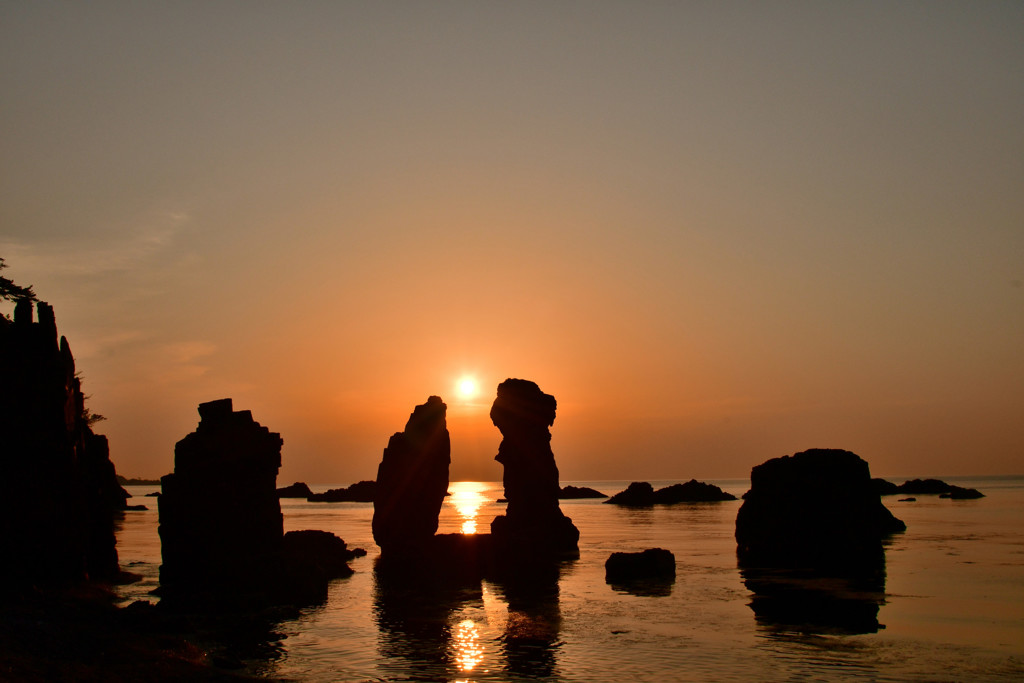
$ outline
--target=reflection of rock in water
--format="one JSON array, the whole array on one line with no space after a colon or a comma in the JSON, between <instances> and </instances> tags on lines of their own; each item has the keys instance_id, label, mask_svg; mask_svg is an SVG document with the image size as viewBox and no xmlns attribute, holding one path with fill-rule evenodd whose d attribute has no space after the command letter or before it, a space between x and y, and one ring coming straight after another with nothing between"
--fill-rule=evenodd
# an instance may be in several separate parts
<instances>
[{"instance_id":1,"label":"reflection of rock in water","mask_svg":"<svg viewBox=\"0 0 1024 683\"><path fill-rule=\"evenodd\" d=\"M878 616L880 605L884 603L885 575L884 555L875 563L859 567L823 569L766 568L739 567L745 585L753 594L749 604L759 625L772 630L822 634L859 634L874 633L885 626L879 625Z\"/></svg>"},{"instance_id":2,"label":"reflection of rock in water","mask_svg":"<svg viewBox=\"0 0 1024 683\"><path fill-rule=\"evenodd\" d=\"M375 568L374 615L380 631L379 650L383 658L398 658L410 664L407 670L414 672L413 679L442 680L457 668L453 657L451 616L458 609L468 604L482 605L482 594L479 582L475 586L461 586L410 572L400 576L390 569L385 571Z\"/></svg>"},{"instance_id":3,"label":"reflection of rock in water","mask_svg":"<svg viewBox=\"0 0 1024 683\"><path fill-rule=\"evenodd\" d=\"M557 652L561 644L559 637L561 622L559 599L559 575L564 567L552 566L541 566L531 571L506 573L502 579L494 582L499 596L503 597L508 606L508 619L501 640L502 651L506 662L506 669L509 673L532 678L548 678L556 675L557 661Z\"/></svg>"}]
</instances>

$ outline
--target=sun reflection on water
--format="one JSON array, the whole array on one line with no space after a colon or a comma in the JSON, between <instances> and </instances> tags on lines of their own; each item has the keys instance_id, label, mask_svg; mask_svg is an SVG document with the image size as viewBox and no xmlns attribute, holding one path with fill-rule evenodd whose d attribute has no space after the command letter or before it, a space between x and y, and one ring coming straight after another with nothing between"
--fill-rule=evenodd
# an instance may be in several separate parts
<instances>
[{"instance_id":1,"label":"sun reflection on water","mask_svg":"<svg viewBox=\"0 0 1024 683\"><path fill-rule=\"evenodd\" d=\"M455 660L461 673L471 671L484 660L484 648L480 641L480 632L475 622L469 618L459 623L455 628L453 634L453 642L456 652Z\"/></svg>"},{"instance_id":2,"label":"sun reflection on water","mask_svg":"<svg viewBox=\"0 0 1024 683\"><path fill-rule=\"evenodd\" d=\"M486 501L482 493L486 489L486 485L481 482L469 481L454 482L450 485L451 503L455 508L462 520L461 529L461 534L475 534L477 530L477 516L481 507Z\"/></svg>"}]
</instances>

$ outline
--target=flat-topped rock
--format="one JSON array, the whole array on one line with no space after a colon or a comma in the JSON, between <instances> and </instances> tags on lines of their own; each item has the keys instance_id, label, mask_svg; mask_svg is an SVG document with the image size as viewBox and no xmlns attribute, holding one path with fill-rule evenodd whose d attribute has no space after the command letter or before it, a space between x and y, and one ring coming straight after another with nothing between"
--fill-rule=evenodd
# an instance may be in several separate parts
<instances>
[{"instance_id":1,"label":"flat-topped rock","mask_svg":"<svg viewBox=\"0 0 1024 683\"><path fill-rule=\"evenodd\" d=\"M794 455L771 459L752 469L751 486L737 515L735 535L741 564L785 565L800 564L876 562L882 551L881 541L886 535L905 530L905 525L883 506L871 480L868 464L853 452L835 449L812 449Z\"/></svg>"}]
</instances>

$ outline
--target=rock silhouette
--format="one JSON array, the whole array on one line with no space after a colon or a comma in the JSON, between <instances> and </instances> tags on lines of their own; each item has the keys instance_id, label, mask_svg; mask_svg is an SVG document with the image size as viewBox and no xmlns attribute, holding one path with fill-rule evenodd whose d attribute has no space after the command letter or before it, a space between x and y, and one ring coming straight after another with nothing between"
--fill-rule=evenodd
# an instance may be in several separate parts
<instances>
[{"instance_id":1,"label":"rock silhouette","mask_svg":"<svg viewBox=\"0 0 1024 683\"><path fill-rule=\"evenodd\" d=\"M794 455L771 459L752 469L751 486L737 515L735 536L741 565L785 566L796 565L822 566L833 564L848 565L876 561L882 554L882 539L889 534L905 530L905 525L883 506L871 482L868 464L853 452L835 449L812 449Z\"/></svg>"},{"instance_id":2,"label":"rock silhouette","mask_svg":"<svg viewBox=\"0 0 1024 683\"><path fill-rule=\"evenodd\" d=\"M197 429L175 445L175 471L162 478L162 494L159 498L159 532L162 544L161 589L164 599L179 603L206 602L216 605L227 603L311 602L326 596L326 580L351 573L345 564L351 556L343 541L325 532L292 532L286 541L275 479L281 463L282 437L256 422L249 411L233 411L231 398L199 404L200 421Z\"/></svg>"},{"instance_id":3,"label":"rock silhouette","mask_svg":"<svg viewBox=\"0 0 1024 683\"><path fill-rule=\"evenodd\" d=\"M606 581L610 583L626 583L646 579L674 579L676 572L675 557L670 551L660 548L651 548L640 552L629 553L623 552L616 552L611 554L605 563Z\"/></svg>"},{"instance_id":4,"label":"rock silhouette","mask_svg":"<svg viewBox=\"0 0 1024 683\"><path fill-rule=\"evenodd\" d=\"M589 487L579 487L568 485L561 488L559 498L562 499L578 499L601 498L607 498L608 495Z\"/></svg>"},{"instance_id":5,"label":"rock silhouette","mask_svg":"<svg viewBox=\"0 0 1024 683\"><path fill-rule=\"evenodd\" d=\"M556 402L553 396L543 393L535 382L510 378L500 384L490 412L491 420L504 436L495 459L504 466L503 479L505 498L508 502L506 514L495 518L490 527L497 549L530 555L543 554L570 554L577 551L579 532L570 519L561 512L559 505L559 474L550 445L551 435L549 429L555 420Z\"/></svg>"},{"instance_id":6,"label":"rock silhouette","mask_svg":"<svg viewBox=\"0 0 1024 683\"><path fill-rule=\"evenodd\" d=\"M313 493L305 482L296 482L289 486L278 488L276 492L279 498L300 498L305 499Z\"/></svg>"},{"instance_id":7,"label":"rock silhouette","mask_svg":"<svg viewBox=\"0 0 1024 683\"><path fill-rule=\"evenodd\" d=\"M985 497L982 493L976 489L962 487L950 484L948 492L939 495L940 498L948 498L956 500L975 499Z\"/></svg>"},{"instance_id":8,"label":"rock silhouette","mask_svg":"<svg viewBox=\"0 0 1024 683\"><path fill-rule=\"evenodd\" d=\"M174 473L162 477L162 494L159 500L159 532L162 544L161 585L166 588L177 586L214 587L237 580L263 585L272 578L260 574L272 573L282 562L283 521L276 489L276 478L281 462L282 437L256 422L249 411L233 411L231 398L199 404L199 427L176 444Z\"/></svg>"},{"instance_id":9,"label":"rock silhouette","mask_svg":"<svg viewBox=\"0 0 1024 683\"><path fill-rule=\"evenodd\" d=\"M633 507L639 507L652 506L654 503L654 490L651 484L647 482L631 482L626 489L610 497L605 503Z\"/></svg>"},{"instance_id":10,"label":"rock silhouette","mask_svg":"<svg viewBox=\"0 0 1024 683\"><path fill-rule=\"evenodd\" d=\"M309 493L305 498L311 502L374 502L376 493L377 486L375 481L361 481L344 488L332 489L322 493Z\"/></svg>"},{"instance_id":11,"label":"rock silhouette","mask_svg":"<svg viewBox=\"0 0 1024 683\"><path fill-rule=\"evenodd\" d=\"M106 438L93 433L71 350L65 337L58 338L54 311L47 303L22 299L16 303L13 320L0 316L0 543L5 559L0 564L0 577L37 581L96 579L110 581L121 577L115 545L114 513L125 508L126 492L118 485Z\"/></svg>"},{"instance_id":12,"label":"rock silhouette","mask_svg":"<svg viewBox=\"0 0 1024 683\"><path fill-rule=\"evenodd\" d=\"M604 502L606 503L632 507L645 507L657 504L673 504L685 502L711 502L737 500L735 496L726 492L714 485L692 480L682 484L674 484L655 491L649 482L633 482L624 490L614 495Z\"/></svg>"},{"instance_id":13,"label":"rock silhouette","mask_svg":"<svg viewBox=\"0 0 1024 683\"><path fill-rule=\"evenodd\" d=\"M880 495L905 494L925 495L930 494L938 494L941 498L964 499L972 499L984 497L984 494L976 489L957 486L937 479L919 479L907 480L900 486L883 479L872 479L873 484Z\"/></svg>"},{"instance_id":14,"label":"rock silhouette","mask_svg":"<svg viewBox=\"0 0 1024 683\"><path fill-rule=\"evenodd\" d=\"M407 422L403 432L395 433L390 439L378 469L372 526L374 540L380 546L382 555L418 556L424 552L437 530L439 512L447 491L450 460L450 439L446 424L446 406L439 396L430 396L426 403L416 407Z\"/></svg>"}]
</instances>

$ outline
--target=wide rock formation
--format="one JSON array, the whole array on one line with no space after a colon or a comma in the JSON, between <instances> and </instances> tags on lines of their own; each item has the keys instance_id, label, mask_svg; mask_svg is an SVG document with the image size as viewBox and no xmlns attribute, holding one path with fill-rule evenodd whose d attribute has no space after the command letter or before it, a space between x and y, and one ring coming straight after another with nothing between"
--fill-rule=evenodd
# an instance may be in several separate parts
<instances>
[{"instance_id":1,"label":"wide rock formation","mask_svg":"<svg viewBox=\"0 0 1024 683\"><path fill-rule=\"evenodd\" d=\"M58 338L53 308L40 301L35 308L28 299L17 302L13 320L0 316L0 546L4 557L0 564L0 577L36 580L118 579L120 575L114 532L114 513L125 508L126 492L118 485L106 438L93 432L72 353L65 337Z\"/></svg>"},{"instance_id":2,"label":"wide rock formation","mask_svg":"<svg viewBox=\"0 0 1024 683\"><path fill-rule=\"evenodd\" d=\"M715 502L736 500L735 496L724 491L717 486L692 479L684 484L675 484L656 490L647 482L633 482L624 490L610 497L605 503L631 507L646 507L658 504L664 504L668 505L686 502Z\"/></svg>"},{"instance_id":3,"label":"wide rock formation","mask_svg":"<svg viewBox=\"0 0 1024 683\"><path fill-rule=\"evenodd\" d=\"M200 421L197 429L175 445L175 471L163 477L159 513L163 563L160 572L162 595L175 601L239 602L246 600L270 602L308 602L326 595L326 580L352 572L339 569L351 556L343 541L325 532L292 532L294 539L286 542L276 480L281 461L282 437L256 422L249 411L233 411L231 398L199 404Z\"/></svg>"},{"instance_id":4,"label":"wide rock formation","mask_svg":"<svg viewBox=\"0 0 1024 683\"><path fill-rule=\"evenodd\" d=\"M322 493L309 493L305 498L311 502L374 502L376 495L377 485L375 481L366 480L354 483L347 487L328 490Z\"/></svg>"},{"instance_id":5,"label":"wide rock formation","mask_svg":"<svg viewBox=\"0 0 1024 683\"><path fill-rule=\"evenodd\" d=\"M853 452L835 449L813 449L790 456L774 458L752 469L751 486L737 515L735 535L741 564L770 566L817 565L875 563L882 554L882 539L889 534L905 530L905 525L883 506L871 480L868 464Z\"/></svg>"},{"instance_id":6,"label":"wide rock formation","mask_svg":"<svg viewBox=\"0 0 1024 683\"><path fill-rule=\"evenodd\" d=\"M446 424L446 406L439 396L430 396L426 403L416 407L410 416L403 432L395 433L391 438L384 452L377 474L372 527L375 542L380 546L383 556L415 556L423 553L437 531L440 508L447 492L450 460L450 439Z\"/></svg>"},{"instance_id":7,"label":"wide rock formation","mask_svg":"<svg viewBox=\"0 0 1024 683\"><path fill-rule=\"evenodd\" d=\"M550 445L551 435L549 429L555 419L556 403L554 396L543 393L536 383L521 379L507 379L498 386L497 395L490 412L491 420L504 436L495 459L504 466L503 480L505 497L508 503L505 515L496 517L490 526L497 549L529 554L571 554L577 551L579 532L570 519L561 512L559 505L559 474Z\"/></svg>"},{"instance_id":8,"label":"wide rock formation","mask_svg":"<svg viewBox=\"0 0 1024 683\"><path fill-rule=\"evenodd\" d=\"M981 498L985 495L976 489L957 486L938 479L918 479L908 480L899 486L884 479L872 479L872 483L879 495L908 494L920 495L927 494L938 494L941 498L964 499L972 499Z\"/></svg>"}]
</instances>

